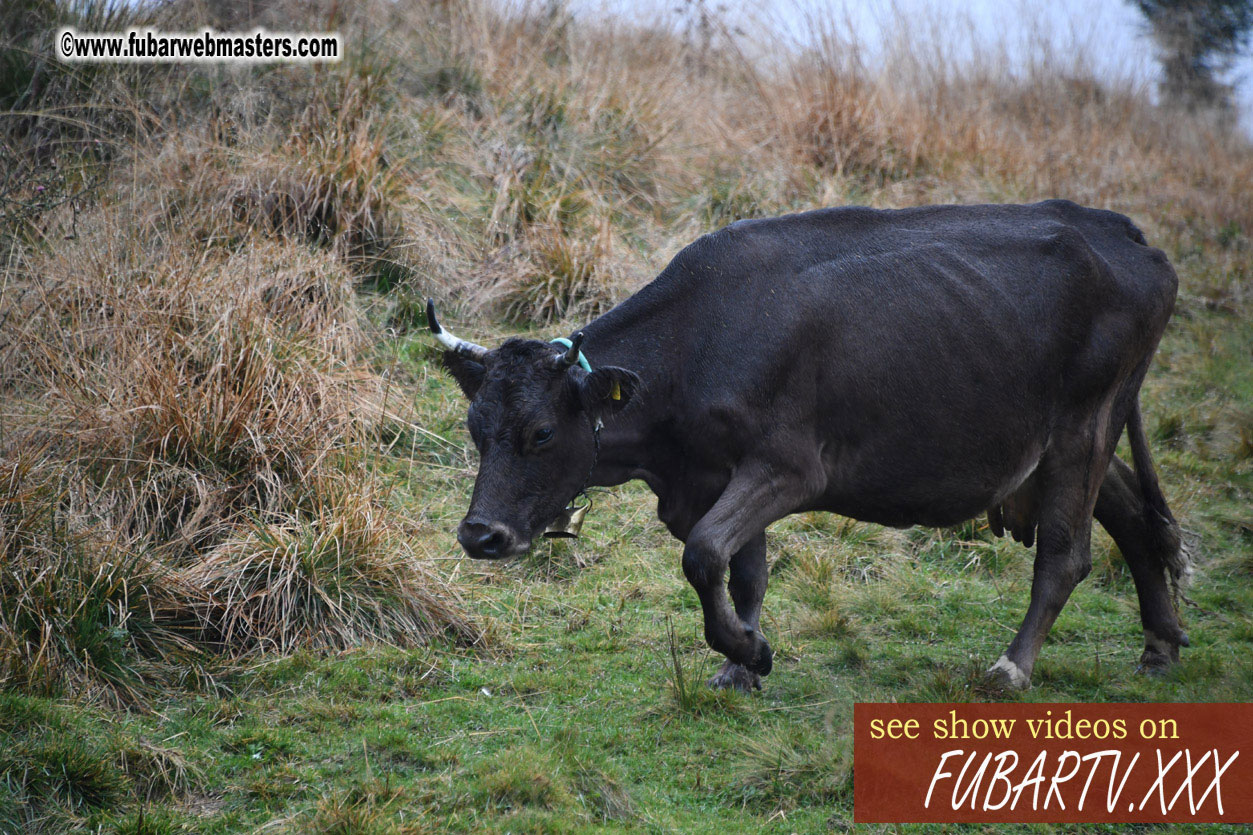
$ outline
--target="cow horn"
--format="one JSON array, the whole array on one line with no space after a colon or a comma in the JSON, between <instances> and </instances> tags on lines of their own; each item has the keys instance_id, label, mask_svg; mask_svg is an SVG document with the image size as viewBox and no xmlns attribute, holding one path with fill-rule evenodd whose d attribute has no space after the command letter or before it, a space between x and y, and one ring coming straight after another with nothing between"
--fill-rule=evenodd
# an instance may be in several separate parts
<instances>
[{"instance_id":1,"label":"cow horn","mask_svg":"<svg viewBox=\"0 0 1253 835\"><path fill-rule=\"evenodd\" d=\"M441 344L448 349L478 361L482 361L488 353L488 349L474 343L463 340L455 336L441 327L436 317L433 299L428 299L426 312L429 326L432 333Z\"/></svg>"},{"instance_id":2,"label":"cow horn","mask_svg":"<svg viewBox=\"0 0 1253 835\"><path fill-rule=\"evenodd\" d=\"M560 361L567 366L572 366L579 363L581 349L581 345L584 339L584 333L579 330L573 337L569 348L561 357Z\"/></svg>"}]
</instances>

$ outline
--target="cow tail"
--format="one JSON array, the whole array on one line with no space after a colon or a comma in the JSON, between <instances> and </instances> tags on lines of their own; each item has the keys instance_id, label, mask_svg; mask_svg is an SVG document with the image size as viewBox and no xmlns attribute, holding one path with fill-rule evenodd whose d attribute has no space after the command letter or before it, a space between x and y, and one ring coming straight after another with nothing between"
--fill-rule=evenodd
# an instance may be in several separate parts
<instances>
[{"instance_id":1,"label":"cow tail","mask_svg":"<svg viewBox=\"0 0 1253 835\"><path fill-rule=\"evenodd\" d=\"M1144 430L1138 398L1134 401L1127 423L1127 431L1135 471L1144 501L1144 513L1153 546L1151 552L1160 559L1176 598L1182 595L1191 581L1194 570L1190 549L1185 547L1181 529L1166 503L1153 463Z\"/></svg>"}]
</instances>

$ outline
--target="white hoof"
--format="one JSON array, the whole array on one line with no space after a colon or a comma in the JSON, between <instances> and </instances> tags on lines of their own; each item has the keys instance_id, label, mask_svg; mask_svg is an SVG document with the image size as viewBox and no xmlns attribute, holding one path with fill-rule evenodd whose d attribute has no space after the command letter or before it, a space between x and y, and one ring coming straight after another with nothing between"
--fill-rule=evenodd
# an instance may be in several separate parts
<instances>
[{"instance_id":1,"label":"white hoof","mask_svg":"<svg viewBox=\"0 0 1253 835\"><path fill-rule=\"evenodd\" d=\"M1003 654L988 671L989 676L1011 688L1020 690L1027 689L1030 685L1030 677Z\"/></svg>"}]
</instances>

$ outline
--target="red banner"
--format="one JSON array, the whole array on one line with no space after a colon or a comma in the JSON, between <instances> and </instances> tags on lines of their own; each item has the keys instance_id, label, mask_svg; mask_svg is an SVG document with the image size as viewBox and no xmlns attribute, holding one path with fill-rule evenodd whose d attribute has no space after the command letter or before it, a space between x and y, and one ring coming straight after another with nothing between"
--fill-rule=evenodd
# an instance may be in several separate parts
<instances>
[{"instance_id":1,"label":"red banner","mask_svg":"<svg viewBox=\"0 0 1253 835\"><path fill-rule=\"evenodd\" d=\"M895 704L857 703L854 714L854 818L856 822L1253 822L1253 704L1152 703L1063 704Z\"/></svg>"}]
</instances>

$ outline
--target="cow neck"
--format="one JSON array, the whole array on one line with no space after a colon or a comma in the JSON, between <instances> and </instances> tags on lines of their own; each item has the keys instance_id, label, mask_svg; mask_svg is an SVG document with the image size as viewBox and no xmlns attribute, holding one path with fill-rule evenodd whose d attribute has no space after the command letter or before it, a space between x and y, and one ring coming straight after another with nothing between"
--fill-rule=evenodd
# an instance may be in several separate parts
<instances>
[{"instance_id":1,"label":"cow neck","mask_svg":"<svg viewBox=\"0 0 1253 835\"><path fill-rule=\"evenodd\" d=\"M672 389L673 368L663 360L663 336L648 326L659 321L641 301L642 292L583 328L585 338L581 348L593 368L617 366L639 374L641 384L632 401L623 411L606 420L599 439L598 463L590 477L590 484L609 486L637 478L649 479L648 473L658 471L659 467L650 459L661 452L648 443L655 427L671 419L669 393Z\"/></svg>"}]
</instances>

